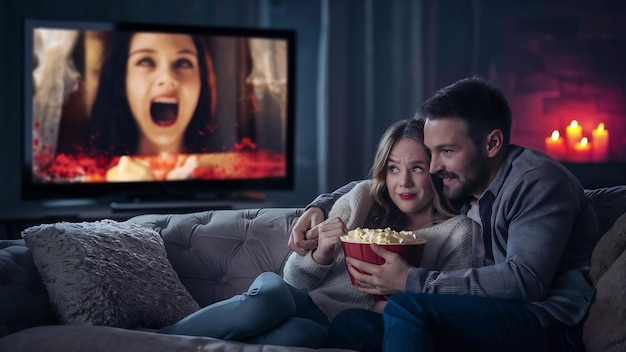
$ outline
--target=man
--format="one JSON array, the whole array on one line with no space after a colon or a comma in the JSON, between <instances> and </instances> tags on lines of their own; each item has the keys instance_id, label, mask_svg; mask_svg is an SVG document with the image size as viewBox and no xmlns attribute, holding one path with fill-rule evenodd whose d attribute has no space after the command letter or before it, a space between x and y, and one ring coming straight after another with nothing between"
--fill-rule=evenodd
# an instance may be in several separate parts
<instances>
[{"instance_id":1,"label":"man","mask_svg":"<svg viewBox=\"0 0 626 352\"><path fill-rule=\"evenodd\" d=\"M510 144L511 114L507 100L497 88L481 78L467 78L442 89L420 107L416 117L424 120L425 142L432 155L430 173L442 179L446 197L464 202L461 211L480 224L480 230L467 236L473 236L473 267L457 271L435 272L415 267L409 269L404 292L390 296L383 315L359 310L343 311L333 322L329 344L358 350L421 351L575 351L581 349L581 323L593 298L594 290L585 278L593 249L600 235L599 225L591 204L578 180L558 162L538 152ZM377 266L347 257L349 269L361 286L360 290L372 294L390 291L386 284L394 272L395 255L374 245L373 250L388 261L385 265ZM302 252L315 245L315 227L334 200L350 188L350 184L332 194L318 197L295 226L289 244L292 249Z\"/></svg>"}]
</instances>

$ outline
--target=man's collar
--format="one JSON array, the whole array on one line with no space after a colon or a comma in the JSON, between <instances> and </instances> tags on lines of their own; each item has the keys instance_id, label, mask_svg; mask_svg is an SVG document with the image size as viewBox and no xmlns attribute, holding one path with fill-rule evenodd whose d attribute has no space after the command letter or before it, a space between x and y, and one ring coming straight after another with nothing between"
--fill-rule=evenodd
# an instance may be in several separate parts
<instances>
[{"instance_id":1,"label":"man's collar","mask_svg":"<svg viewBox=\"0 0 626 352\"><path fill-rule=\"evenodd\" d=\"M508 146L507 153L496 174L492 181L485 190L481 196L481 199L486 192L491 192L492 195L497 195L502 187L511 170L513 161L516 158L523 152L524 148L512 144Z\"/></svg>"},{"instance_id":2,"label":"man's collar","mask_svg":"<svg viewBox=\"0 0 626 352\"><path fill-rule=\"evenodd\" d=\"M511 169L513 160L521 153L523 152L524 148L511 144L508 148L507 154L499 168L494 178L479 198L470 195L465 197L463 200L462 205L460 210L462 214L466 214L469 210L473 201L479 202L488 191L494 196L498 194L508 175Z\"/></svg>"}]
</instances>

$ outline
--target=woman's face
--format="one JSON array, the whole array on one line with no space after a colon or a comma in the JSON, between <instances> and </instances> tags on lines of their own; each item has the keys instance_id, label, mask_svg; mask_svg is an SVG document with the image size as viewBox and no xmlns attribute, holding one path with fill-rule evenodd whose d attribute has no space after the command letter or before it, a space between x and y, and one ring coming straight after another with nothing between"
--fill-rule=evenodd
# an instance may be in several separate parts
<instances>
[{"instance_id":1,"label":"woman's face","mask_svg":"<svg viewBox=\"0 0 626 352\"><path fill-rule=\"evenodd\" d=\"M395 143L391 150L387 161L386 184L390 198L399 209L411 218L415 216L424 215L430 216L432 211L433 189L431 183L431 177L429 173L429 160L423 146L419 143L409 138L402 138Z\"/></svg>"},{"instance_id":2,"label":"woman's face","mask_svg":"<svg viewBox=\"0 0 626 352\"><path fill-rule=\"evenodd\" d=\"M131 40L127 64L126 93L131 111L141 133L138 154L155 154L161 152L183 152L183 135L195 111L199 98L201 86L198 52L191 37L187 35L152 33L135 33Z\"/></svg>"}]
</instances>

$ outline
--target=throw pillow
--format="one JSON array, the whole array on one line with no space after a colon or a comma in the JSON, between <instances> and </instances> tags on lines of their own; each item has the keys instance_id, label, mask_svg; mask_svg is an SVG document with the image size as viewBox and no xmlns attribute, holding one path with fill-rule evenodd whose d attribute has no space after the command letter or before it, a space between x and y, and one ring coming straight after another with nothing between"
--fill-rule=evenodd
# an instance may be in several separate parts
<instances>
[{"instance_id":1,"label":"throw pillow","mask_svg":"<svg viewBox=\"0 0 626 352\"><path fill-rule=\"evenodd\" d=\"M48 291L52 307L62 324L87 325L101 325L128 328L138 327L157 328L170 325L200 308L180 281L168 259L161 236L155 231L133 223L103 220L95 222L45 224L28 228L22 232L25 242L32 254L35 264Z\"/></svg>"},{"instance_id":2,"label":"throw pillow","mask_svg":"<svg viewBox=\"0 0 626 352\"><path fill-rule=\"evenodd\" d=\"M613 226L600 240L592 253L590 278L596 289L596 293L583 326L583 341L587 352L614 351L623 351L626 346L626 331L623 327L626 323L626 273L624 269L626 265L626 213L617 220Z\"/></svg>"}]
</instances>

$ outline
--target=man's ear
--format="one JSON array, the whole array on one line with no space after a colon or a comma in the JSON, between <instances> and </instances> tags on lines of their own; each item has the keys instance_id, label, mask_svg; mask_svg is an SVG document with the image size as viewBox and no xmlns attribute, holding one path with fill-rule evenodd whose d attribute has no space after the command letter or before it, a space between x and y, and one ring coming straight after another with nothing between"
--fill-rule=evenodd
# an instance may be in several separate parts
<instances>
[{"instance_id":1,"label":"man's ear","mask_svg":"<svg viewBox=\"0 0 626 352\"><path fill-rule=\"evenodd\" d=\"M489 157L493 157L498 154L498 152L502 149L503 145L504 139L502 131L498 129L493 129L487 136L486 140L487 142L485 148L486 155Z\"/></svg>"}]
</instances>

